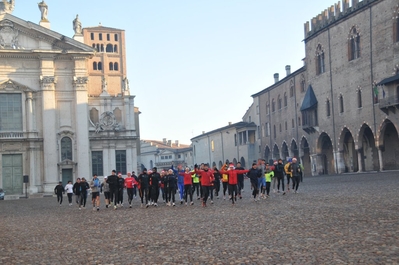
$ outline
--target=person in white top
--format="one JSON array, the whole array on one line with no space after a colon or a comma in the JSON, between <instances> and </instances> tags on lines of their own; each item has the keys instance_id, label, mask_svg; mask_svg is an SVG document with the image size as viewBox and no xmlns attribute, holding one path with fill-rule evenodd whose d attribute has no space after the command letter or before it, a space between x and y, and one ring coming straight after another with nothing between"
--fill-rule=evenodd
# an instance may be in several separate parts
<instances>
[{"instance_id":1,"label":"person in white top","mask_svg":"<svg viewBox=\"0 0 399 265\"><path fill-rule=\"evenodd\" d=\"M67 193L69 204L70 207L72 204L73 187L72 181L68 181L68 183L65 187L65 190Z\"/></svg>"}]
</instances>

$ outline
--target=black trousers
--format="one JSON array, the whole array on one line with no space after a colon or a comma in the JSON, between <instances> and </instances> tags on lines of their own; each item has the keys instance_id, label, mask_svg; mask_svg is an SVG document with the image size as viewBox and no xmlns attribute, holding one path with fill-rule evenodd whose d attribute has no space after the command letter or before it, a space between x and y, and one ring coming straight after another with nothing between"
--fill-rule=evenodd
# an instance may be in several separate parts
<instances>
[{"instance_id":1,"label":"black trousers","mask_svg":"<svg viewBox=\"0 0 399 265\"><path fill-rule=\"evenodd\" d=\"M159 187L157 186L152 186L151 189L151 198L154 203L157 203L158 202L159 194Z\"/></svg>"},{"instance_id":2,"label":"black trousers","mask_svg":"<svg viewBox=\"0 0 399 265\"><path fill-rule=\"evenodd\" d=\"M118 189L118 204L122 204L123 202L123 197L124 189L122 188L123 189Z\"/></svg>"},{"instance_id":3,"label":"black trousers","mask_svg":"<svg viewBox=\"0 0 399 265\"><path fill-rule=\"evenodd\" d=\"M68 198L68 202L71 204L72 203L72 199L73 193L67 193Z\"/></svg>"},{"instance_id":4,"label":"black trousers","mask_svg":"<svg viewBox=\"0 0 399 265\"><path fill-rule=\"evenodd\" d=\"M131 204L133 199L134 189L135 188L127 188L128 203Z\"/></svg>"},{"instance_id":5,"label":"black trousers","mask_svg":"<svg viewBox=\"0 0 399 265\"><path fill-rule=\"evenodd\" d=\"M175 198L176 188L174 187L167 187L167 198L166 202L171 202L171 200L174 204L175 202Z\"/></svg>"},{"instance_id":6,"label":"black trousers","mask_svg":"<svg viewBox=\"0 0 399 265\"><path fill-rule=\"evenodd\" d=\"M284 176L278 176L277 179L277 190L280 190L280 181L282 185L282 190L283 192L285 188L284 185Z\"/></svg>"},{"instance_id":7,"label":"black trousers","mask_svg":"<svg viewBox=\"0 0 399 265\"><path fill-rule=\"evenodd\" d=\"M292 181L293 179L293 190L297 191L299 186L300 178L299 174L298 176L293 176Z\"/></svg>"},{"instance_id":8,"label":"black trousers","mask_svg":"<svg viewBox=\"0 0 399 265\"><path fill-rule=\"evenodd\" d=\"M63 197L62 192L61 194L57 194L57 201L60 203L58 204L62 204L63 200Z\"/></svg>"},{"instance_id":9,"label":"black trousers","mask_svg":"<svg viewBox=\"0 0 399 265\"><path fill-rule=\"evenodd\" d=\"M223 196L225 196L226 195L226 191L228 187L228 182L222 182L223 188ZM229 190L229 194L230 196L230 192Z\"/></svg>"},{"instance_id":10,"label":"black trousers","mask_svg":"<svg viewBox=\"0 0 399 265\"><path fill-rule=\"evenodd\" d=\"M194 201L193 200L192 186L189 183L188 185L184 185L184 198L186 203L187 203L188 195L190 198L190 202Z\"/></svg>"},{"instance_id":11,"label":"black trousers","mask_svg":"<svg viewBox=\"0 0 399 265\"><path fill-rule=\"evenodd\" d=\"M118 189L116 188L112 188L114 189L110 189L110 201L114 203L116 205L118 202Z\"/></svg>"},{"instance_id":12,"label":"black trousers","mask_svg":"<svg viewBox=\"0 0 399 265\"><path fill-rule=\"evenodd\" d=\"M258 193L258 184L256 180L256 182L252 182L251 180L251 185L253 190L252 194L254 199L255 199Z\"/></svg>"},{"instance_id":13,"label":"black trousers","mask_svg":"<svg viewBox=\"0 0 399 265\"><path fill-rule=\"evenodd\" d=\"M207 186L202 186L203 201L206 205L207 200L209 196L209 188L211 187Z\"/></svg>"},{"instance_id":14,"label":"black trousers","mask_svg":"<svg viewBox=\"0 0 399 265\"><path fill-rule=\"evenodd\" d=\"M244 188L244 179L239 179L238 182L238 194L241 195L241 190L245 189Z\"/></svg>"},{"instance_id":15,"label":"black trousers","mask_svg":"<svg viewBox=\"0 0 399 265\"><path fill-rule=\"evenodd\" d=\"M270 192L271 182L266 182L266 193L268 196Z\"/></svg>"},{"instance_id":16,"label":"black trousers","mask_svg":"<svg viewBox=\"0 0 399 265\"><path fill-rule=\"evenodd\" d=\"M220 181L215 181L214 184L215 194L218 198L219 195L220 187Z\"/></svg>"},{"instance_id":17,"label":"black trousers","mask_svg":"<svg viewBox=\"0 0 399 265\"><path fill-rule=\"evenodd\" d=\"M236 199L237 193L237 185L235 184L229 184L228 183L229 193L231 196L232 203L234 204Z\"/></svg>"},{"instance_id":18,"label":"black trousers","mask_svg":"<svg viewBox=\"0 0 399 265\"><path fill-rule=\"evenodd\" d=\"M196 190L197 197L201 196L200 195L200 184L198 183L193 183L193 194Z\"/></svg>"},{"instance_id":19,"label":"black trousers","mask_svg":"<svg viewBox=\"0 0 399 265\"><path fill-rule=\"evenodd\" d=\"M149 197L148 199L149 192L149 188L140 188L140 193L141 201L142 205L144 203L144 199L145 199L145 203L148 204L148 201Z\"/></svg>"},{"instance_id":20,"label":"black trousers","mask_svg":"<svg viewBox=\"0 0 399 265\"><path fill-rule=\"evenodd\" d=\"M80 206L81 206L85 207L87 199L87 193L83 193L83 191L80 196Z\"/></svg>"}]
</instances>

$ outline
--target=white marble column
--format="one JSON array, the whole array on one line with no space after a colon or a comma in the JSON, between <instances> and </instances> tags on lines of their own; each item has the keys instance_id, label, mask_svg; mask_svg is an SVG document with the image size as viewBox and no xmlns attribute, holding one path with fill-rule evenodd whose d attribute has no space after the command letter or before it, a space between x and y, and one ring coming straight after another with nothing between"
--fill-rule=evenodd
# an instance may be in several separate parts
<instances>
[{"instance_id":1,"label":"white marble column","mask_svg":"<svg viewBox=\"0 0 399 265\"><path fill-rule=\"evenodd\" d=\"M56 110L55 87L55 76L41 76L40 80L42 95L42 116L43 126L42 130L43 138L43 145L44 161L43 165L44 169L44 182L43 184L44 188L44 192L49 192L53 193L53 189L58 183L58 179L57 164L59 155L58 154L56 132L55 128L56 122Z\"/></svg>"}]
</instances>

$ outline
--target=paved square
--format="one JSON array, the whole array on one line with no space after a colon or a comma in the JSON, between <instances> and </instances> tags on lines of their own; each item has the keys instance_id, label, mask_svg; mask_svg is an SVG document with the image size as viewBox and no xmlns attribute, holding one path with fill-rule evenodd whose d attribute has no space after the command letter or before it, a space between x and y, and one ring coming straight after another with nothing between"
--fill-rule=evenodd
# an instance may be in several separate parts
<instances>
[{"instance_id":1,"label":"paved square","mask_svg":"<svg viewBox=\"0 0 399 265\"><path fill-rule=\"evenodd\" d=\"M299 188L299 193L283 195L272 193L270 198L257 203L251 201L249 181L245 182L244 198L233 208L228 200L215 199L215 204L203 209L197 200L194 206L184 206L168 207L161 203L159 207L140 208L137 198L132 209L126 208L116 210L106 209L101 195L101 211L93 211L89 202L85 210L78 211L77 206L68 206L65 196L62 208L57 205L56 198L23 199L12 201L0 201L0 264L399 264L399 172L331 176L307 177Z\"/></svg>"}]
</instances>

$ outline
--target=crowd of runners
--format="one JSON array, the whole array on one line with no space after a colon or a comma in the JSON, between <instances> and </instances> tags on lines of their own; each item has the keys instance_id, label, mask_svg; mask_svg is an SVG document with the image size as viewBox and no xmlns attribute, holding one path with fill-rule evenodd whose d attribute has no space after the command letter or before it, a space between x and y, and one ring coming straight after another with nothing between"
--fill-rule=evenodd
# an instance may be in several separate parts
<instances>
[{"instance_id":1,"label":"crowd of runners","mask_svg":"<svg viewBox=\"0 0 399 265\"><path fill-rule=\"evenodd\" d=\"M164 169L159 172L156 167L150 170L145 169L138 175L130 171L125 178L114 170L110 176L105 176L101 182L96 174L89 183L85 178L78 178L74 184L70 180L64 188L61 181L54 189L60 207L63 201L63 193L67 193L69 205L73 206L73 195L80 210L86 207L88 194L91 193L91 202L94 210L100 211L100 193L104 193L105 207L116 209L124 206L124 193L126 189L128 207L132 208L133 200L139 196L142 208L152 206L157 207L160 200L168 206L176 206L176 194L181 205L194 205L194 196L205 208L209 199L212 205L215 198L229 199L234 207L238 199L242 199L242 192L244 188L244 178L250 179L253 202L269 198L271 190L275 193L285 194L290 191L290 183L292 183L292 192L297 193L299 185L303 177L303 166L294 158L289 160L285 165L280 158L271 165L260 159L252 164L251 169L244 169L240 164L226 163L219 170L216 166L210 169L208 164L195 165L194 169L184 168L180 165L175 168ZM287 188L285 191L285 178L287 182Z\"/></svg>"}]
</instances>

